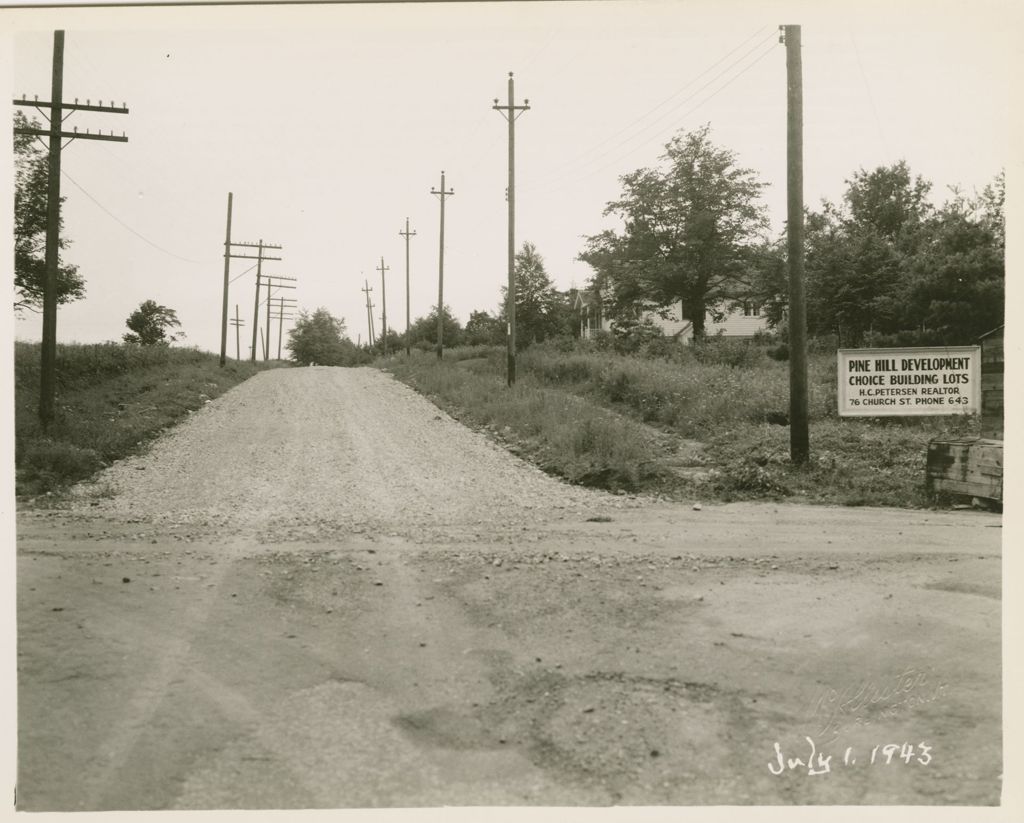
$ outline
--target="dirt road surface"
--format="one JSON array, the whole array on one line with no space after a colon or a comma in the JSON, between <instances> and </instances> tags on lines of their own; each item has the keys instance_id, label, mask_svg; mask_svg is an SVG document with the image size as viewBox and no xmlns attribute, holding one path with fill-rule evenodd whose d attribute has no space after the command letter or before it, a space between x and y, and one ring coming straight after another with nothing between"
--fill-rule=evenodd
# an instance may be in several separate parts
<instances>
[{"instance_id":1,"label":"dirt road surface","mask_svg":"<svg viewBox=\"0 0 1024 823\"><path fill-rule=\"evenodd\" d=\"M1000 518L990 513L843 509L778 504L682 505L641 500L567 487L503 451L380 371L319 368L266 371L206 406L142 456L118 463L77 493L69 511L26 509L19 514L18 593L19 768L17 800L20 810L92 810L570 805L997 804L1001 793Z\"/></svg>"}]
</instances>

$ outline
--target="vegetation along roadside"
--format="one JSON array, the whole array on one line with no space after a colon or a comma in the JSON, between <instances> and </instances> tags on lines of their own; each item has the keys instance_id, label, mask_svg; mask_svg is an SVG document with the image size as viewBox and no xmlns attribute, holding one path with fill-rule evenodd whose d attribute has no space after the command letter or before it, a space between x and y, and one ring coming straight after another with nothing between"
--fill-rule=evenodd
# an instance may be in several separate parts
<instances>
[{"instance_id":1,"label":"vegetation along roadside","mask_svg":"<svg viewBox=\"0 0 1024 823\"><path fill-rule=\"evenodd\" d=\"M467 424L484 430L545 470L574 483L613 490L699 500L787 499L826 504L925 507L951 502L929 497L923 485L927 442L937 436L977 435L978 421L972 417L840 419L836 411L834 350L813 352L809 362L811 461L803 467L789 461L788 365L769 356L773 349L755 341L709 340L700 347L677 347L660 357L601 350L601 343L568 342L532 346L518 356L518 382L512 390L505 387L503 347L466 347L449 350L440 362L431 354L394 357L377 363Z\"/></svg>"},{"instance_id":2,"label":"vegetation along roadside","mask_svg":"<svg viewBox=\"0 0 1024 823\"><path fill-rule=\"evenodd\" d=\"M15 440L16 490L19 497L52 494L91 475L110 462L141 450L147 442L206 403L261 370L265 366L231 360L221 369L216 355L189 348L111 343L90 345L62 344L56 348L58 383L55 421L45 433L41 430L37 413L40 379L40 344L15 342Z\"/></svg>"}]
</instances>

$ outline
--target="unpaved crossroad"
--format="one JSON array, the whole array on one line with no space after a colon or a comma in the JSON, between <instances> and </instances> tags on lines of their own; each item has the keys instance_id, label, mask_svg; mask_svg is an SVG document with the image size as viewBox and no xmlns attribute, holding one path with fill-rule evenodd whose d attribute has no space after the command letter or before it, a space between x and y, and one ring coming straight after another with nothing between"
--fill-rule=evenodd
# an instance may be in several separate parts
<instances>
[{"instance_id":1,"label":"unpaved crossroad","mask_svg":"<svg viewBox=\"0 0 1024 823\"><path fill-rule=\"evenodd\" d=\"M567 487L504 452L379 371L314 368L264 372L208 405L143 456L122 462L79 490L72 510L20 512L18 569L19 807L25 810L394 807L451 805L994 804L1001 791L1000 520L996 515L758 504L693 507L639 500Z\"/></svg>"}]
</instances>

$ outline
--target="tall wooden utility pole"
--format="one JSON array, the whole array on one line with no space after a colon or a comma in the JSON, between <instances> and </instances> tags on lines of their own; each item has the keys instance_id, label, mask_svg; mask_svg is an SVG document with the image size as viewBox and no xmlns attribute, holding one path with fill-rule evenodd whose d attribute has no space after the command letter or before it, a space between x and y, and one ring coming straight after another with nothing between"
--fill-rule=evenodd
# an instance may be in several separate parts
<instances>
[{"instance_id":1,"label":"tall wooden utility pole","mask_svg":"<svg viewBox=\"0 0 1024 823\"><path fill-rule=\"evenodd\" d=\"M228 192L226 237L224 248L224 264L222 310L221 344L219 366L224 367L226 363L227 332L228 318L229 271L231 255L231 226L233 193Z\"/></svg>"},{"instance_id":2,"label":"tall wooden utility pole","mask_svg":"<svg viewBox=\"0 0 1024 823\"><path fill-rule=\"evenodd\" d=\"M387 328L386 303L386 293L385 272L391 269L385 266L383 257L381 257L381 263L377 270L381 272L382 288L382 324L383 346L383 353L386 357L388 353Z\"/></svg>"},{"instance_id":3,"label":"tall wooden utility pole","mask_svg":"<svg viewBox=\"0 0 1024 823\"><path fill-rule=\"evenodd\" d=\"M789 279L790 443L791 461L798 464L806 463L809 457L807 354L806 345L806 312L804 292L804 239L802 137L803 128L801 30L800 25L787 25L782 27L787 59L787 228Z\"/></svg>"},{"instance_id":4,"label":"tall wooden utility pole","mask_svg":"<svg viewBox=\"0 0 1024 823\"><path fill-rule=\"evenodd\" d=\"M508 88L508 102L506 106L500 106L496 97L492 108L499 111L508 121L508 186L507 190L508 212L508 279L506 309L507 321L507 383L509 387L514 386L516 379L516 327L515 304L516 299L515 264L515 199L514 176L514 125L516 120L522 113L530 108L528 98L521 107L514 104L514 86L513 73L509 71Z\"/></svg>"},{"instance_id":5,"label":"tall wooden utility pole","mask_svg":"<svg viewBox=\"0 0 1024 823\"><path fill-rule=\"evenodd\" d=\"M439 253L439 276L437 314L438 312L436 353L439 360L443 358L443 325L444 313L443 290L445 203L446 197L454 195L454 190L445 190L445 173L442 169L440 190L431 189L432 194L439 196L440 202L440 230Z\"/></svg>"},{"instance_id":6,"label":"tall wooden utility pole","mask_svg":"<svg viewBox=\"0 0 1024 823\"><path fill-rule=\"evenodd\" d=\"M254 311L252 337L251 359L254 364L257 358L257 335L259 324L260 291L262 283L261 267L264 260L273 260L280 261L281 257L275 257L264 254L265 249L273 249L278 250L282 248L280 245L264 243L261 238L258 243L242 242L230 242L229 247L236 247L257 248L257 255L251 255L230 253L230 258L251 259L257 260L256 287L254 301Z\"/></svg>"},{"instance_id":7,"label":"tall wooden utility pole","mask_svg":"<svg viewBox=\"0 0 1024 823\"><path fill-rule=\"evenodd\" d=\"M108 134L63 130L62 126L66 117L65 110L125 114L130 110L125 106L104 105L102 100L95 106L88 99L85 104L63 102L63 78L64 30L55 30L53 47L51 94L51 101L29 100L25 97L13 100L14 105L50 110L48 128L16 127L14 133L48 138L47 215L45 250L45 277L43 285L43 307L41 353L41 380L38 414L44 431L53 422L56 387L56 327L61 209L60 184L62 141L79 139L127 142L127 136Z\"/></svg>"},{"instance_id":8,"label":"tall wooden utility pole","mask_svg":"<svg viewBox=\"0 0 1024 823\"><path fill-rule=\"evenodd\" d=\"M240 361L240 328L244 323L245 321L240 319L239 314L239 308L236 303L236 310L234 319L230 320L230 324L236 328L236 361Z\"/></svg>"},{"instance_id":9,"label":"tall wooden utility pole","mask_svg":"<svg viewBox=\"0 0 1024 823\"><path fill-rule=\"evenodd\" d=\"M372 311L373 305L370 299L370 293L373 288L368 286L368 282L364 279L364 287L362 290L366 296L367 319L368 325L368 334L369 346L372 348L375 344Z\"/></svg>"},{"instance_id":10,"label":"tall wooden utility pole","mask_svg":"<svg viewBox=\"0 0 1024 823\"><path fill-rule=\"evenodd\" d=\"M405 230L398 233L405 238L405 250L406 296L406 350L407 358L411 353L410 328L410 297L409 293L410 289L409 284L410 259L409 254L409 237L417 235L415 230L409 231L409 218L407 217L405 223Z\"/></svg>"}]
</instances>

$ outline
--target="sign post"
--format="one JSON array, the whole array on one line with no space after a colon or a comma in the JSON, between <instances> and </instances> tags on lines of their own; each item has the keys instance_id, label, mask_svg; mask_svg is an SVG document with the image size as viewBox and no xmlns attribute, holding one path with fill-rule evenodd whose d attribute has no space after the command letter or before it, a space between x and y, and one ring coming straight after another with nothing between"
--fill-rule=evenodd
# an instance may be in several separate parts
<instances>
[{"instance_id":1,"label":"sign post","mask_svg":"<svg viewBox=\"0 0 1024 823\"><path fill-rule=\"evenodd\" d=\"M838 350L838 412L840 416L908 416L980 413L981 362L979 345L955 347L846 349Z\"/></svg>"}]
</instances>

